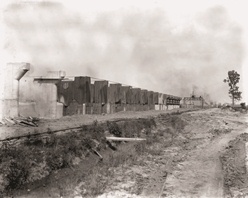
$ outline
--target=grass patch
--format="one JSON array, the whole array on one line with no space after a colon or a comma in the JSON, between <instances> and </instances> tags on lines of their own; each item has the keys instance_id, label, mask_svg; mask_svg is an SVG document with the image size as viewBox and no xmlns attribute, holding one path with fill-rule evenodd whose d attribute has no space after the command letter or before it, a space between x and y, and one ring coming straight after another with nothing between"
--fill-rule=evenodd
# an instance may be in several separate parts
<instances>
[{"instance_id":1,"label":"grass patch","mask_svg":"<svg viewBox=\"0 0 248 198\"><path fill-rule=\"evenodd\" d=\"M16 147L5 147L0 149L0 177L2 178L0 182L0 191L2 194L12 192L10 191L20 188L24 184L38 180L46 176L53 171L63 168L73 166L73 160L77 157L82 159L88 155L92 148L97 149L105 148L102 144L105 144L104 130L103 126L95 122L93 124L82 128L80 132L71 133L58 136L53 134L47 137L37 136L29 136L21 143Z\"/></svg>"},{"instance_id":2,"label":"grass patch","mask_svg":"<svg viewBox=\"0 0 248 198\"><path fill-rule=\"evenodd\" d=\"M101 124L96 121L91 125L84 125L79 132L73 132L62 135L56 135L51 132L48 136L31 136L27 137L25 141L16 148L0 149L0 192L10 192L21 187L23 184L35 181L45 177L54 171L67 167L74 167L73 162L75 158L82 160L88 156L92 149L101 151L106 149L106 139L104 133L107 129L112 134L118 137L147 137L146 141L124 144L118 144L118 148L117 152L113 151L108 156L104 156L104 160L97 165L91 168L91 170L82 176L81 181L84 181L82 185L82 197L99 195L113 182L111 176L115 167L146 163L140 160L139 156L148 153L152 155L161 155L160 149L152 149L150 145L163 141L168 137L174 136L174 132L182 130L185 124L182 120L170 115L165 119L168 124L168 129L158 131L154 130L156 126L155 118L146 118L131 120L126 120L115 122L111 121L104 124ZM61 193L65 195L69 194L75 186L67 187L61 185Z\"/></svg>"}]
</instances>

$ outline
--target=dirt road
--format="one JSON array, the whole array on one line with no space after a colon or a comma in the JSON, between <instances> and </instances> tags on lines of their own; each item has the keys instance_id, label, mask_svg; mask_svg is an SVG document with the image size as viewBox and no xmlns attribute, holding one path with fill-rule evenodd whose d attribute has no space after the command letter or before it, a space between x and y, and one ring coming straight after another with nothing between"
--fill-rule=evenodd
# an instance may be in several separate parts
<instances>
[{"instance_id":1,"label":"dirt road","mask_svg":"<svg viewBox=\"0 0 248 198\"><path fill-rule=\"evenodd\" d=\"M223 176L221 163L219 157L221 152L227 146L228 142L240 134L245 132L247 127L246 118L248 117L242 114L225 111L218 109L212 109L212 110L192 112L183 114L180 117L186 124L183 130L174 137L170 145L167 144L168 136L163 135L158 143L152 146L152 150L160 149L159 154L142 156L141 159L144 163L143 165L136 165L117 171L115 175L118 179L119 183L117 181L116 187L112 186L107 189L107 192L99 197L177 197L223 197ZM158 128L160 132L167 129L168 124L163 117L157 120L158 124ZM132 192L137 184L142 189L138 195Z\"/></svg>"}]
</instances>

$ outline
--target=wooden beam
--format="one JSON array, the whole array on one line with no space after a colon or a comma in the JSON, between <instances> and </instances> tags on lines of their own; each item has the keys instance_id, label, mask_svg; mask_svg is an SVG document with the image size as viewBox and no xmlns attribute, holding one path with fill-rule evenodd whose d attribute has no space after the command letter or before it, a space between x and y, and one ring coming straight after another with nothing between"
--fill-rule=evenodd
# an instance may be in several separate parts
<instances>
[{"instance_id":1,"label":"wooden beam","mask_svg":"<svg viewBox=\"0 0 248 198\"><path fill-rule=\"evenodd\" d=\"M107 140L120 141L144 141L147 139L145 138L132 138L118 137L106 137Z\"/></svg>"}]
</instances>

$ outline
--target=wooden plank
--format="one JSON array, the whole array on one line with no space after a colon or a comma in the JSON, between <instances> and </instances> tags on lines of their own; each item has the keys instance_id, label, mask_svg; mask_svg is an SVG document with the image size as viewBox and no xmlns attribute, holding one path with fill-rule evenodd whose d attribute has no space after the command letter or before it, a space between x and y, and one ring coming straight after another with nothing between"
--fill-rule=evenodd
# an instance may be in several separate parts
<instances>
[{"instance_id":1,"label":"wooden plank","mask_svg":"<svg viewBox=\"0 0 248 198\"><path fill-rule=\"evenodd\" d=\"M91 79L90 77L80 76L79 77L75 77L74 84L74 99L79 103L77 104L90 103L91 101L91 96L90 91Z\"/></svg>"},{"instance_id":2,"label":"wooden plank","mask_svg":"<svg viewBox=\"0 0 248 198\"><path fill-rule=\"evenodd\" d=\"M65 107L64 112L65 115L74 115L78 114L79 104L78 105L77 101L73 100L75 101L71 102L69 106Z\"/></svg>"},{"instance_id":3,"label":"wooden plank","mask_svg":"<svg viewBox=\"0 0 248 198\"><path fill-rule=\"evenodd\" d=\"M148 91L146 90L141 90L141 104L145 105L148 104Z\"/></svg>"},{"instance_id":4,"label":"wooden plank","mask_svg":"<svg viewBox=\"0 0 248 198\"><path fill-rule=\"evenodd\" d=\"M154 104L154 98L153 93L155 92L151 91L148 91L148 104L150 105Z\"/></svg>"},{"instance_id":5,"label":"wooden plank","mask_svg":"<svg viewBox=\"0 0 248 198\"><path fill-rule=\"evenodd\" d=\"M104 103L104 104L108 102L108 81L95 81L94 86L95 84L95 91L94 89L95 93L94 91L95 95L94 93L95 97L95 103Z\"/></svg>"},{"instance_id":6,"label":"wooden plank","mask_svg":"<svg viewBox=\"0 0 248 198\"><path fill-rule=\"evenodd\" d=\"M141 89L139 88L134 88L131 90L133 90L134 104L140 104L141 100Z\"/></svg>"},{"instance_id":7,"label":"wooden plank","mask_svg":"<svg viewBox=\"0 0 248 198\"><path fill-rule=\"evenodd\" d=\"M123 104L127 104L127 93L130 89L130 86L121 86L120 89L120 93L121 103Z\"/></svg>"},{"instance_id":8,"label":"wooden plank","mask_svg":"<svg viewBox=\"0 0 248 198\"><path fill-rule=\"evenodd\" d=\"M90 84L90 103L94 103L95 101L95 97L94 99L95 96L94 91L95 93L95 88L94 84Z\"/></svg>"},{"instance_id":9,"label":"wooden plank","mask_svg":"<svg viewBox=\"0 0 248 198\"><path fill-rule=\"evenodd\" d=\"M145 138L132 138L118 137L106 137L107 140L118 141L144 141L147 139Z\"/></svg>"},{"instance_id":10,"label":"wooden plank","mask_svg":"<svg viewBox=\"0 0 248 198\"><path fill-rule=\"evenodd\" d=\"M117 104L121 103L121 99L120 92L121 84L110 84L108 88L108 102L113 104Z\"/></svg>"},{"instance_id":11,"label":"wooden plank","mask_svg":"<svg viewBox=\"0 0 248 198\"><path fill-rule=\"evenodd\" d=\"M133 104L133 99L132 88L131 87L127 90L126 95L126 103L129 104Z\"/></svg>"}]
</instances>

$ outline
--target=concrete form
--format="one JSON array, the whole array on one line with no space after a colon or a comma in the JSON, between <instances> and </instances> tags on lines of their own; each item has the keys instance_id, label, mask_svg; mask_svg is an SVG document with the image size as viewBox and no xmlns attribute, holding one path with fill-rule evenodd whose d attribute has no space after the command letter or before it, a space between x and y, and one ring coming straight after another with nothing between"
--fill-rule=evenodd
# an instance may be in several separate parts
<instances>
[{"instance_id":1,"label":"concrete form","mask_svg":"<svg viewBox=\"0 0 248 198\"><path fill-rule=\"evenodd\" d=\"M153 93L155 92L151 91L149 91L147 92L148 96L148 105L153 105L154 103L154 98Z\"/></svg>"},{"instance_id":2,"label":"concrete form","mask_svg":"<svg viewBox=\"0 0 248 198\"><path fill-rule=\"evenodd\" d=\"M1 121L3 117L15 117L19 116L19 84L21 80L21 79L25 74L26 72L30 70L30 64L28 63L8 63L7 65L3 66L3 70L1 72L0 80L1 78L0 87L0 119Z\"/></svg>"},{"instance_id":3,"label":"concrete form","mask_svg":"<svg viewBox=\"0 0 248 198\"><path fill-rule=\"evenodd\" d=\"M26 77L21 81L20 98L21 113L25 116L34 116L46 118L59 118L65 115L86 114L106 114L122 111L135 111L158 110L165 110L179 107L180 98L152 91L142 90L139 88L133 88L129 86L123 86L119 83L115 84L109 84L109 82L105 80L91 82L91 77L79 76L72 79L65 79L65 72L59 71L55 72L48 72L47 76L36 78Z\"/></svg>"},{"instance_id":4,"label":"concrete form","mask_svg":"<svg viewBox=\"0 0 248 198\"><path fill-rule=\"evenodd\" d=\"M105 104L108 102L108 81L95 81L94 84L94 103L98 103Z\"/></svg>"},{"instance_id":5,"label":"concrete form","mask_svg":"<svg viewBox=\"0 0 248 198\"><path fill-rule=\"evenodd\" d=\"M29 112L32 111L32 114L30 115L44 118L59 118L63 116L63 103L59 103L58 94L58 90L57 85L64 77L64 72L59 72L49 72L49 75L45 77L39 77L35 78L29 77L24 78L20 85L20 101L22 106L20 109L20 114L25 115L23 116L28 116ZM61 99L65 104L65 99Z\"/></svg>"},{"instance_id":6,"label":"concrete form","mask_svg":"<svg viewBox=\"0 0 248 198\"><path fill-rule=\"evenodd\" d=\"M121 102L121 97L122 99L121 92L121 84L110 84L108 88L108 102L112 104L122 103Z\"/></svg>"},{"instance_id":7,"label":"concrete form","mask_svg":"<svg viewBox=\"0 0 248 198\"><path fill-rule=\"evenodd\" d=\"M146 105L148 104L148 91L146 90L141 90L141 104Z\"/></svg>"}]
</instances>

